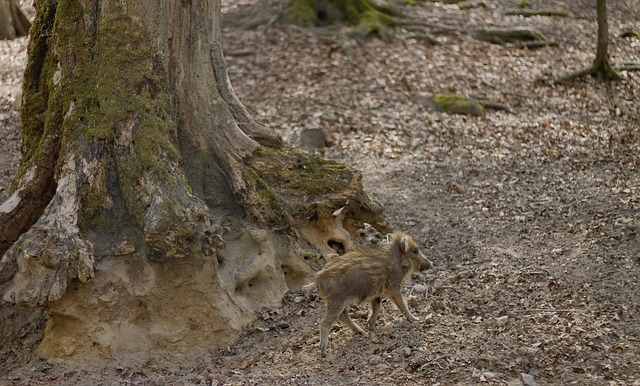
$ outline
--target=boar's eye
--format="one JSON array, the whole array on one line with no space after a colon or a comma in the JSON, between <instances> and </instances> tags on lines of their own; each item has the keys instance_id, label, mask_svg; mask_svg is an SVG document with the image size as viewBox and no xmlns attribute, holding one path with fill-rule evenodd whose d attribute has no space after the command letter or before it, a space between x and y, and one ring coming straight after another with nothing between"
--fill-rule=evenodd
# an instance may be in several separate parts
<instances>
[{"instance_id":1,"label":"boar's eye","mask_svg":"<svg viewBox=\"0 0 640 386\"><path fill-rule=\"evenodd\" d=\"M419 253L419 248L413 248L411 251L412 253L417 254Z\"/></svg>"}]
</instances>

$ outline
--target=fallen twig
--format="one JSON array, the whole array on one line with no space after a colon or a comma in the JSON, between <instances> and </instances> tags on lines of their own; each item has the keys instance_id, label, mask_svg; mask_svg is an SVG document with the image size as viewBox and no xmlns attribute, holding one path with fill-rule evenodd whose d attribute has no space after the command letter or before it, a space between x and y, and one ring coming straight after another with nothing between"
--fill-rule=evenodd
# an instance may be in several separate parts
<instances>
[{"instance_id":1,"label":"fallen twig","mask_svg":"<svg viewBox=\"0 0 640 386\"><path fill-rule=\"evenodd\" d=\"M619 71L640 71L640 63L623 63L622 65L618 66L613 66Z\"/></svg>"},{"instance_id":2,"label":"fallen twig","mask_svg":"<svg viewBox=\"0 0 640 386\"><path fill-rule=\"evenodd\" d=\"M528 94L516 92L504 91L500 91L504 94L507 95L511 95L524 98L539 99L540 97L540 96L533 94Z\"/></svg>"},{"instance_id":3,"label":"fallen twig","mask_svg":"<svg viewBox=\"0 0 640 386\"><path fill-rule=\"evenodd\" d=\"M477 98L481 105L487 109L498 110L510 112L512 111L511 107L507 105L479 98Z\"/></svg>"},{"instance_id":4,"label":"fallen twig","mask_svg":"<svg viewBox=\"0 0 640 386\"><path fill-rule=\"evenodd\" d=\"M246 50L248 51L232 51L224 52L224 55L228 57L241 57L255 55L256 53L257 52L250 50Z\"/></svg>"},{"instance_id":5,"label":"fallen twig","mask_svg":"<svg viewBox=\"0 0 640 386\"><path fill-rule=\"evenodd\" d=\"M504 15L509 16L520 16L524 17L543 16L548 16L567 17L568 13L563 11L549 10L531 10L529 11L509 11L504 13Z\"/></svg>"},{"instance_id":6,"label":"fallen twig","mask_svg":"<svg viewBox=\"0 0 640 386\"><path fill-rule=\"evenodd\" d=\"M432 45L441 45L443 44L434 37L426 33L421 33L423 34L415 34L408 37L409 39L413 39L417 41L423 41L431 44Z\"/></svg>"},{"instance_id":7,"label":"fallen twig","mask_svg":"<svg viewBox=\"0 0 640 386\"><path fill-rule=\"evenodd\" d=\"M613 97L611 100L614 106L618 108L622 114L628 117L634 118L638 115L632 111L625 105L621 99L617 97Z\"/></svg>"},{"instance_id":8,"label":"fallen twig","mask_svg":"<svg viewBox=\"0 0 640 386\"><path fill-rule=\"evenodd\" d=\"M532 49L545 47L549 46L550 47L558 46L558 43L554 41L540 40L537 40L533 41L525 41L519 42L515 45L520 48L528 48Z\"/></svg>"},{"instance_id":9,"label":"fallen twig","mask_svg":"<svg viewBox=\"0 0 640 386\"><path fill-rule=\"evenodd\" d=\"M430 29L432 33L439 34L447 34L462 33L466 33L467 31L462 30L454 26L450 26L446 25L431 23L420 22L410 20L406 21L401 21L396 24L408 30L415 30L419 28L422 29L426 28Z\"/></svg>"},{"instance_id":10,"label":"fallen twig","mask_svg":"<svg viewBox=\"0 0 640 386\"><path fill-rule=\"evenodd\" d=\"M585 310L575 309L528 309L526 310L515 310L512 312L521 313L541 312L546 313L551 312L564 313L577 312L581 312Z\"/></svg>"},{"instance_id":11,"label":"fallen twig","mask_svg":"<svg viewBox=\"0 0 640 386\"><path fill-rule=\"evenodd\" d=\"M539 271L532 271L520 272L519 275L543 275L545 274L549 276L552 276L550 272L548 270L544 269L540 269Z\"/></svg>"}]
</instances>

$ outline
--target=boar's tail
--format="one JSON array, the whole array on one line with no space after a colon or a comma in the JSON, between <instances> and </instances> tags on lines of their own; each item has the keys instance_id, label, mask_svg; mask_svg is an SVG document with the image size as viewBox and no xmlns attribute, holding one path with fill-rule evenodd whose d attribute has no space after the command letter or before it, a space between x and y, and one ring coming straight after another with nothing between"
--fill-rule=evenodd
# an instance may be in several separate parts
<instances>
[{"instance_id":1,"label":"boar's tail","mask_svg":"<svg viewBox=\"0 0 640 386\"><path fill-rule=\"evenodd\" d=\"M308 284L303 286L302 289L307 292L309 292L313 291L316 287L316 283L317 282L313 281L312 282Z\"/></svg>"}]
</instances>

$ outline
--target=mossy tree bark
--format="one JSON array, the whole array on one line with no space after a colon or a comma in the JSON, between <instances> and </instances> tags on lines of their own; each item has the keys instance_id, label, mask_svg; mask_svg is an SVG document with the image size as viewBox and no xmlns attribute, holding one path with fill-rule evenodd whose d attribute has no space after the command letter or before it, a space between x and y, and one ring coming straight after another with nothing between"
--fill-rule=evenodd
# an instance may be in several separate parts
<instances>
[{"instance_id":1,"label":"mossy tree bark","mask_svg":"<svg viewBox=\"0 0 640 386\"><path fill-rule=\"evenodd\" d=\"M37 5L23 87L22 132L22 164L11 188L12 195L0 208L0 305L45 308L51 315L40 351L43 355L89 357L91 353L108 356L122 350L170 349L179 351L206 347L232 339L260 307L278 304L287 288L298 288L332 251L331 245L349 246L354 234L364 221L386 231L380 206L363 191L360 176L338 163L310 156L288 147L249 115L229 84L219 39L220 0L196 0L189 2L159 2L152 0L125 3L115 0L40 0Z\"/></svg>"},{"instance_id":2,"label":"mossy tree bark","mask_svg":"<svg viewBox=\"0 0 640 386\"><path fill-rule=\"evenodd\" d=\"M31 24L20 8L16 0L0 0L0 39L15 39L15 38L28 35Z\"/></svg>"},{"instance_id":3,"label":"mossy tree bark","mask_svg":"<svg viewBox=\"0 0 640 386\"><path fill-rule=\"evenodd\" d=\"M598 24L596 57L591 67L565 76L557 80L556 83L561 83L579 77L589 75L595 77L600 81L614 81L623 79L621 75L611 66L608 53L609 36L608 27L606 0L597 0L597 20Z\"/></svg>"},{"instance_id":4,"label":"mossy tree bark","mask_svg":"<svg viewBox=\"0 0 640 386\"><path fill-rule=\"evenodd\" d=\"M342 24L356 26L355 32L364 35L371 33L376 33L382 38L388 38L388 28L396 24L394 12L390 8L379 5L369 0L290 0L283 14L283 19L292 24L303 26Z\"/></svg>"}]
</instances>

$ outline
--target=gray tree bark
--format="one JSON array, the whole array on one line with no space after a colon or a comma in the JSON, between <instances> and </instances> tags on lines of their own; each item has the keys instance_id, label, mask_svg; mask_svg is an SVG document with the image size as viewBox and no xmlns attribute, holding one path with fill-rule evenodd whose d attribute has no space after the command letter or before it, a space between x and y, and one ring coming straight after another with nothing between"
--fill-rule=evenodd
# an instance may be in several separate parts
<instances>
[{"instance_id":1,"label":"gray tree bark","mask_svg":"<svg viewBox=\"0 0 640 386\"><path fill-rule=\"evenodd\" d=\"M87 358L110 355L125 350L163 349L181 352L229 342L261 307L277 305L287 289L300 287L312 271L319 268L336 243L348 248L356 231L365 222L387 231L380 206L363 192L360 175L338 163L314 157L283 145L279 139L250 116L230 86L220 43L219 0L121 2L116 0L40 0L37 5L23 88L22 127L22 163L11 189L12 195L0 208L0 305L44 308L51 314L39 352L45 356Z\"/></svg>"}]
</instances>

